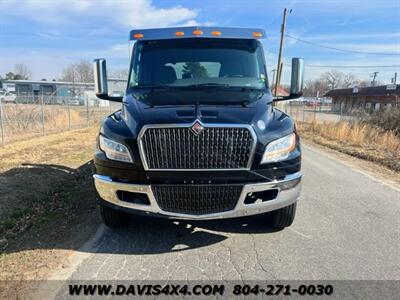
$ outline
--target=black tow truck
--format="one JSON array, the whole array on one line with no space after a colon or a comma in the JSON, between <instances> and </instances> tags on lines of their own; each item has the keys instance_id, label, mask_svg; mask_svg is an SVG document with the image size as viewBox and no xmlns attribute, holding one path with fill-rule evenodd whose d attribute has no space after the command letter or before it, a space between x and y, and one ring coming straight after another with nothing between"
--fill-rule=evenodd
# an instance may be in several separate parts
<instances>
[{"instance_id":1,"label":"black tow truck","mask_svg":"<svg viewBox=\"0 0 400 300\"><path fill-rule=\"evenodd\" d=\"M259 29L208 27L185 27L179 28L132 30L129 38L135 41L132 52L129 76L125 97L117 97L108 95L106 59L96 59L94 63L96 96L101 99L122 102L122 109L108 116L101 125L94 159L95 169L94 179L102 217L105 224L111 227L122 226L129 212L176 219L200 220L238 217L264 213L266 222L275 227L282 228L291 225L295 217L296 205L301 189L301 147L294 121L286 114L274 106L274 102L301 97L302 92L304 63L300 58L292 58L292 67L290 95L283 97L273 97L268 82L265 58L260 40L265 37L265 32Z\"/></svg>"}]
</instances>

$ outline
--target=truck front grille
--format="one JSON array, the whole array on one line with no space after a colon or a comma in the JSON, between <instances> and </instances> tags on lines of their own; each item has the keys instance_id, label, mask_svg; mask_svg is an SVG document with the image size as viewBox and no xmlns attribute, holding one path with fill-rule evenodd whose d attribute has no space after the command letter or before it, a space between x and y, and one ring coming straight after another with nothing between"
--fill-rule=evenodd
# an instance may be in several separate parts
<instances>
[{"instance_id":1,"label":"truck front grille","mask_svg":"<svg viewBox=\"0 0 400 300\"><path fill-rule=\"evenodd\" d=\"M193 132L190 126L186 127L167 127L163 128L155 127L150 127L146 129L139 139L141 155L146 169L150 170L154 169L175 170L228 169L242 169L249 168L256 140L251 130L247 127L205 127L198 135Z\"/></svg>"},{"instance_id":2,"label":"truck front grille","mask_svg":"<svg viewBox=\"0 0 400 300\"><path fill-rule=\"evenodd\" d=\"M243 185L204 185L189 184L185 185L152 185L152 189L156 200L161 209L168 212L196 215L208 214L222 212L232 210L235 208L241 193Z\"/></svg>"}]
</instances>

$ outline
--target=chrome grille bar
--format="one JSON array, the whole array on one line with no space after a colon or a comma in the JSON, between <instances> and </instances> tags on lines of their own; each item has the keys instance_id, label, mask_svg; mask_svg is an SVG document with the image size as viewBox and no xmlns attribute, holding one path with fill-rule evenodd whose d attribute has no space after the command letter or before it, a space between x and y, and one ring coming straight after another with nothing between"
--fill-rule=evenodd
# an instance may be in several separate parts
<instances>
[{"instance_id":1,"label":"chrome grille bar","mask_svg":"<svg viewBox=\"0 0 400 300\"><path fill-rule=\"evenodd\" d=\"M253 159L256 143L256 136L252 127L248 125L222 124L202 124L204 130L197 135L192 132L191 127L199 120L193 123L187 124L147 125L143 127L139 134L138 138L140 154L145 170L187 170L191 171L202 170L228 170L249 169Z\"/></svg>"}]
</instances>

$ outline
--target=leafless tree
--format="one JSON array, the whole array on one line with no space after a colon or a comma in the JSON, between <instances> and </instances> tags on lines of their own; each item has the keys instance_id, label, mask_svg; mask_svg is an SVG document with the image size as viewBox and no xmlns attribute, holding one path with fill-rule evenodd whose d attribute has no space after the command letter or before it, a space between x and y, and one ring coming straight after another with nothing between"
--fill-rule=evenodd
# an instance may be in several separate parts
<instances>
[{"instance_id":1,"label":"leafless tree","mask_svg":"<svg viewBox=\"0 0 400 300\"><path fill-rule=\"evenodd\" d=\"M370 82L366 80L359 80L357 83L357 87L366 87L370 85Z\"/></svg>"},{"instance_id":2,"label":"leafless tree","mask_svg":"<svg viewBox=\"0 0 400 300\"><path fill-rule=\"evenodd\" d=\"M88 61L83 60L78 63L71 64L64 69L63 72L61 79L62 81L77 82L86 82L90 83L94 82L93 68L92 64Z\"/></svg>"},{"instance_id":3,"label":"leafless tree","mask_svg":"<svg viewBox=\"0 0 400 300\"><path fill-rule=\"evenodd\" d=\"M26 65L22 63L17 63L19 64L15 64L14 69L15 76L19 75L20 78L18 79L22 79L25 80L30 79L31 75L31 73L27 66Z\"/></svg>"},{"instance_id":4,"label":"leafless tree","mask_svg":"<svg viewBox=\"0 0 400 300\"><path fill-rule=\"evenodd\" d=\"M360 81L355 75L351 73L347 73L347 74L340 71L334 70L330 71L322 74L320 78L321 80L325 81L329 89L346 88L348 88L357 85Z\"/></svg>"},{"instance_id":5,"label":"leafless tree","mask_svg":"<svg viewBox=\"0 0 400 300\"><path fill-rule=\"evenodd\" d=\"M307 97L315 97L319 94L321 96L326 93L329 89L326 82L324 80L318 79L314 79L316 80L307 80L305 83L305 85L303 91L303 95Z\"/></svg>"},{"instance_id":6,"label":"leafless tree","mask_svg":"<svg viewBox=\"0 0 400 300\"><path fill-rule=\"evenodd\" d=\"M324 95L328 91L332 89L343 88L349 88L354 86L363 87L370 85L368 81L358 79L354 74L350 73L344 73L337 70L333 70L328 72L321 74L320 78L306 81L305 86L303 92L304 96L315 97L319 93L320 96Z\"/></svg>"},{"instance_id":7,"label":"leafless tree","mask_svg":"<svg viewBox=\"0 0 400 300\"><path fill-rule=\"evenodd\" d=\"M335 89L340 87L342 82L342 79L344 74L341 72L336 70L332 70L324 73L321 75L321 79L326 82L329 89Z\"/></svg>"},{"instance_id":8,"label":"leafless tree","mask_svg":"<svg viewBox=\"0 0 400 300\"><path fill-rule=\"evenodd\" d=\"M343 74L342 81L341 87L342 86L344 88L348 88L355 85L359 85L358 84L360 81L355 75L351 73L346 73L348 74Z\"/></svg>"},{"instance_id":9,"label":"leafless tree","mask_svg":"<svg viewBox=\"0 0 400 300\"><path fill-rule=\"evenodd\" d=\"M127 80L128 78L129 71L126 69L117 69L119 70L115 70L111 71L108 77L111 78L116 79L120 79Z\"/></svg>"}]
</instances>

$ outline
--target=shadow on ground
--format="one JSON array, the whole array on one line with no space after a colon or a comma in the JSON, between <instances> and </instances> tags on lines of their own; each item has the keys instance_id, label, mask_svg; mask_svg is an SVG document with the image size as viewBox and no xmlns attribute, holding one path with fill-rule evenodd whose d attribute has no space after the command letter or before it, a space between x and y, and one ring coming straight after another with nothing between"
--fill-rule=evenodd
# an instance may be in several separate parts
<instances>
[{"instance_id":1,"label":"shadow on ground","mask_svg":"<svg viewBox=\"0 0 400 300\"><path fill-rule=\"evenodd\" d=\"M1 213L0 230L0 251L7 253L36 249L73 249L79 246L90 236L89 232L95 230L99 223L96 212L95 192L91 177L93 164L91 160L77 168L70 168L66 166L50 164L25 164L20 167L11 169L0 174L0 209Z\"/></svg>"},{"instance_id":2,"label":"shadow on ground","mask_svg":"<svg viewBox=\"0 0 400 300\"><path fill-rule=\"evenodd\" d=\"M86 249L81 249L83 243L94 236L97 229L101 223L96 203L96 195L92 179L93 163L90 161L75 169L59 165L26 165L20 168L13 169L0 174L0 187L1 207L7 207L7 215L5 219L9 220L15 210L25 210L29 213L20 220L15 222L15 230L2 231L8 244L2 250L6 253L10 253L35 249L66 249L105 253L139 254L155 254L173 252L204 247L221 242L229 237L229 233L246 234L263 234L277 231L265 225L265 217L261 216L233 219L209 221L179 221L132 215L127 226L121 229L115 229L105 228L93 247Z\"/></svg>"},{"instance_id":3,"label":"shadow on ground","mask_svg":"<svg viewBox=\"0 0 400 300\"><path fill-rule=\"evenodd\" d=\"M208 221L178 221L140 216L132 216L130 220L129 225L121 229L114 229L106 228L95 247L95 252L101 253L136 254L134 255L147 254L156 254L181 251L203 247L218 243L223 241L229 237L229 233L244 234L264 234L278 231L267 226L264 217L260 216L222 220ZM93 251L93 249L84 249L87 251Z\"/></svg>"}]
</instances>

